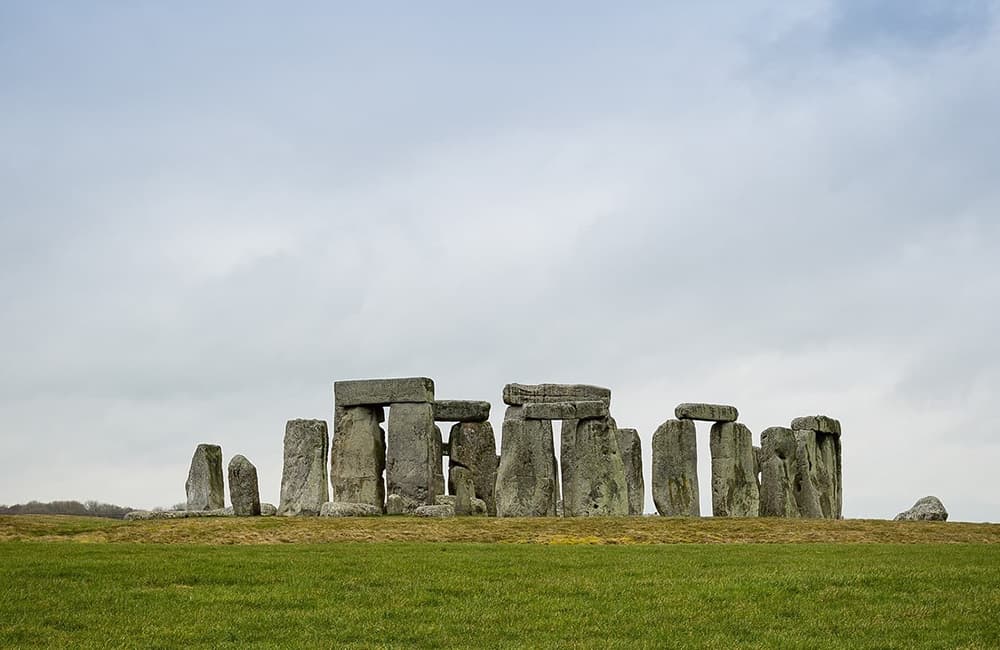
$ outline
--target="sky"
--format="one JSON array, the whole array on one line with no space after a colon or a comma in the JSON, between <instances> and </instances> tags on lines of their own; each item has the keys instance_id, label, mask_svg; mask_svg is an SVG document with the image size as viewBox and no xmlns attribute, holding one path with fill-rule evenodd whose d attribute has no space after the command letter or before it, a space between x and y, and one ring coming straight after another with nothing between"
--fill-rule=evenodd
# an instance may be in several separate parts
<instances>
[{"instance_id":1,"label":"sky","mask_svg":"<svg viewBox=\"0 0 1000 650\"><path fill-rule=\"evenodd\" d=\"M1000 341L1000 3L962 0L747 2L738 3L407 3L308 3L4 2L0 10L0 503L87 498L142 508L182 503L188 464L197 443L220 443L226 460L243 453L258 467L263 501L278 502L285 420L331 417L333 380L423 375L435 379L438 399L489 399L499 445L504 383L574 382L609 386L618 425L640 430L650 513L650 437L680 402L732 403L755 434L804 414L829 414L843 423L844 516L889 519L927 494L941 497L953 520L1000 521ZM702 512L711 512L708 425L698 427Z\"/></svg>"}]
</instances>

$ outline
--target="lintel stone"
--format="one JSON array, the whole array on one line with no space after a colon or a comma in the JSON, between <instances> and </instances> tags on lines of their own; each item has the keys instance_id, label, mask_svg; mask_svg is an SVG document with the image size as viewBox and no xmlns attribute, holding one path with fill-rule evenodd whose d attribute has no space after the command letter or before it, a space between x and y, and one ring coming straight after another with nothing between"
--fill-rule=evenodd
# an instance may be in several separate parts
<instances>
[{"instance_id":1,"label":"lintel stone","mask_svg":"<svg viewBox=\"0 0 1000 650\"><path fill-rule=\"evenodd\" d=\"M448 400L439 400L433 402L434 420L440 422L483 422L489 419L491 406L488 401Z\"/></svg>"},{"instance_id":2,"label":"lintel stone","mask_svg":"<svg viewBox=\"0 0 1000 650\"><path fill-rule=\"evenodd\" d=\"M577 401L573 402L531 403L524 404L524 418L532 420L575 420L605 417L609 414L608 403L601 401Z\"/></svg>"},{"instance_id":3,"label":"lintel stone","mask_svg":"<svg viewBox=\"0 0 1000 650\"><path fill-rule=\"evenodd\" d=\"M677 406L675 410L675 417L680 420L694 420L716 422L735 422L738 418L738 411L736 407L727 405L710 404L700 403L684 403Z\"/></svg>"},{"instance_id":4,"label":"lintel stone","mask_svg":"<svg viewBox=\"0 0 1000 650\"><path fill-rule=\"evenodd\" d=\"M791 429L796 430L808 430L840 436L841 434L841 426L839 421L831 417L820 415L814 416L804 416L793 419L791 423Z\"/></svg>"},{"instance_id":5,"label":"lintel stone","mask_svg":"<svg viewBox=\"0 0 1000 650\"><path fill-rule=\"evenodd\" d=\"M528 385L513 383L505 386L503 392L503 402L510 406L522 406L529 403L536 404L543 403L589 401L600 401L610 405L611 395L610 389L591 385L571 384L542 384Z\"/></svg>"},{"instance_id":6,"label":"lintel stone","mask_svg":"<svg viewBox=\"0 0 1000 650\"><path fill-rule=\"evenodd\" d=\"M432 379L421 377L411 378L377 379L363 380L339 381L334 383L335 406L385 406L395 403L425 403L434 401L434 384Z\"/></svg>"}]
</instances>

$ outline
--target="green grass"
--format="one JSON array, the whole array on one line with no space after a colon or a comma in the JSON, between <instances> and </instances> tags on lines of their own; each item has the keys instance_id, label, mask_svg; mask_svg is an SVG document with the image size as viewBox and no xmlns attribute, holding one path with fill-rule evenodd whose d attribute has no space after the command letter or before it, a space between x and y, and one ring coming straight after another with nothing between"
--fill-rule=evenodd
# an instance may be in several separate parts
<instances>
[{"instance_id":1,"label":"green grass","mask_svg":"<svg viewBox=\"0 0 1000 650\"><path fill-rule=\"evenodd\" d=\"M1000 648L1000 546L987 544L763 544L584 545L425 543L402 542L242 545L12 542L0 542L0 647L361 647L576 648L688 647L699 648Z\"/></svg>"}]
</instances>

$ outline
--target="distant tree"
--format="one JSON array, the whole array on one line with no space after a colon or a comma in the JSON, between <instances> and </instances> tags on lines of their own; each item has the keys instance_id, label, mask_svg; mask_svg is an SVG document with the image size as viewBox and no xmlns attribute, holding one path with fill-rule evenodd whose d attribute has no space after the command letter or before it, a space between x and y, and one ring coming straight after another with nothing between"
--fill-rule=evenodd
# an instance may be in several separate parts
<instances>
[{"instance_id":1,"label":"distant tree","mask_svg":"<svg viewBox=\"0 0 1000 650\"><path fill-rule=\"evenodd\" d=\"M121 519L127 513L135 509L116 505L102 503L92 500L82 503L78 501L56 501L45 503L33 500L27 503L0 507L0 514L34 514L90 516Z\"/></svg>"}]
</instances>

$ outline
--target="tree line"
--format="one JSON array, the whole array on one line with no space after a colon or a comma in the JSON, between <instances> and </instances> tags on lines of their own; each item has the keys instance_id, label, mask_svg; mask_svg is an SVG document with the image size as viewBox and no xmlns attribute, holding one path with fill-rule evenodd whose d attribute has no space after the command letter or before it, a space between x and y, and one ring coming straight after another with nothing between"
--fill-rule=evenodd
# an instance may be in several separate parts
<instances>
[{"instance_id":1,"label":"tree line","mask_svg":"<svg viewBox=\"0 0 1000 650\"><path fill-rule=\"evenodd\" d=\"M103 503L93 500L82 502L70 500L71 501L54 501L46 503L35 501L31 501L25 504L18 504L10 506L0 505L0 515L40 514L53 515L74 515L122 519L129 512L136 509L112 504Z\"/></svg>"}]
</instances>

